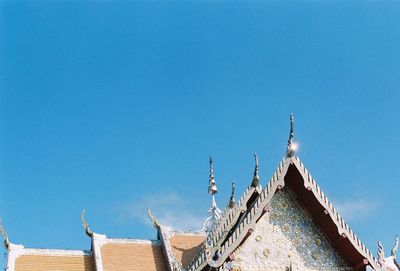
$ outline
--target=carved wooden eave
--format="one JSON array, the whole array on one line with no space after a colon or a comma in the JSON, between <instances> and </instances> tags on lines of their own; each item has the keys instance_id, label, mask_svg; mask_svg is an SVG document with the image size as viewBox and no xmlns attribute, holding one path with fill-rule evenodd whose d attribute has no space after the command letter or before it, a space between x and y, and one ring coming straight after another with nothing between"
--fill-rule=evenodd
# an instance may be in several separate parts
<instances>
[{"instance_id":1,"label":"carved wooden eave","mask_svg":"<svg viewBox=\"0 0 400 271\"><path fill-rule=\"evenodd\" d=\"M222 218L208 236L204 247L185 270L188 271L200 271L210 264L214 267L220 267L227 261L231 260L234 252L251 234L258 220L268 211L268 207L273 196L277 191L286 187L293 191L298 201L310 214L314 222L319 226L329 239L332 245L339 253L347 261L351 264L354 270L365 270L366 266L370 266L376 270L380 269L372 254L355 234L329 201L298 157L294 156L292 157L285 157L279 165L267 186L263 189L249 187L245 192L235 209L225 209ZM218 250L220 255L217 260L210 261L210 248ZM253 203L249 205L247 203L254 193L255 189L259 190L257 199L252 200ZM239 216L244 213L243 217Z\"/></svg>"}]
</instances>

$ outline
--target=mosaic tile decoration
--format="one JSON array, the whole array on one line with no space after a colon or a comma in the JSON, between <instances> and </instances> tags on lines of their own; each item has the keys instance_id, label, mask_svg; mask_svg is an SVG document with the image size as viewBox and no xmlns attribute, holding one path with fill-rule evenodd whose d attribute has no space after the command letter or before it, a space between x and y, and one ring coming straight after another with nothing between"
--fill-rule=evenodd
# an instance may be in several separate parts
<instances>
[{"instance_id":1,"label":"mosaic tile decoration","mask_svg":"<svg viewBox=\"0 0 400 271\"><path fill-rule=\"evenodd\" d=\"M254 271L258 270L275 271L299 270L306 271L343 271L352 269L338 254L331 246L325 235L313 222L309 215L296 201L293 194L287 188L276 193L271 201L270 212L267 212L258 222L253 233L239 249L235 253L235 260L226 266L225 270L246 271Z\"/></svg>"}]
</instances>

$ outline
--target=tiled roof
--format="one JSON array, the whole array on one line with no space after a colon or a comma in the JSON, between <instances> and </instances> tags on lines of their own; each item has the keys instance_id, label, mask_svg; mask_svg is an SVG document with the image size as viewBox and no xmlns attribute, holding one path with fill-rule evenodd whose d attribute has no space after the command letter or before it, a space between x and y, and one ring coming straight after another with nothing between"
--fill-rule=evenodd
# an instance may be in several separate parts
<instances>
[{"instance_id":1,"label":"tiled roof","mask_svg":"<svg viewBox=\"0 0 400 271\"><path fill-rule=\"evenodd\" d=\"M84 255L79 256L61 255L56 256L48 255L31 255L22 255L16 259L15 267L15 271L33 271L31 270L40 271L55 271L53 270L62 271L90 271L94 270L93 265L93 260L92 256Z\"/></svg>"},{"instance_id":2,"label":"tiled roof","mask_svg":"<svg viewBox=\"0 0 400 271\"><path fill-rule=\"evenodd\" d=\"M203 244L205 239L205 234L174 234L170 239L171 247L176 258L182 265L184 267L188 265L194 257L194 256L198 254L199 250Z\"/></svg>"},{"instance_id":3,"label":"tiled roof","mask_svg":"<svg viewBox=\"0 0 400 271\"><path fill-rule=\"evenodd\" d=\"M150 242L130 242L132 243L123 242L119 243L115 242L104 244L101 248L101 253L103 268L104 271L164 271L169 270L167 269L161 245Z\"/></svg>"}]
</instances>

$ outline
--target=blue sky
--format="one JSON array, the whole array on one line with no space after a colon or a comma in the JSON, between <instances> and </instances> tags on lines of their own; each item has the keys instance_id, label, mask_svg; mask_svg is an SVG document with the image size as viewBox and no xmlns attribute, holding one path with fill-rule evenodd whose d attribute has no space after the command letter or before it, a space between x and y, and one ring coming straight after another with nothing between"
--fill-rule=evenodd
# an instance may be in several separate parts
<instances>
[{"instance_id":1,"label":"blue sky","mask_svg":"<svg viewBox=\"0 0 400 271\"><path fill-rule=\"evenodd\" d=\"M399 202L400 168L397 161L400 135L400 3L393 1L257 1L253 2L227 1L164 2L94 1L0 1L0 214L12 242L34 247L90 249L90 240L85 236L80 223L80 212L84 207L93 230L111 237L155 238L156 234L146 218L145 208L150 206L161 222L185 229L199 227L209 208L208 181L208 156L213 155L218 188L217 201L222 207L228 202L232 177L236 180L239 195L250 182L253 169L253 152L259 153L261 183L265 186L283 156L289 131L289 112L295 112L295 137L300 146L299 155L329 198L337 205L354 230L374 253L377 240L382 240L388 252L396 234L400 234Z\"/></svg>"}]
</instances>

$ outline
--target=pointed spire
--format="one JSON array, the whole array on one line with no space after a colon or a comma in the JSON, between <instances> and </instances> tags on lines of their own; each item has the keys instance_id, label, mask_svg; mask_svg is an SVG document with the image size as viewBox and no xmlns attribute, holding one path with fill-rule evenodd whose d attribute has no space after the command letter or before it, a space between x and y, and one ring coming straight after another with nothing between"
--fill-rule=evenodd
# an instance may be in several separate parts
<instances>
[{"instance_id":1,"label":"pointed spire","mask_svg":"<svg viewBox=\"0 0 400 271\"><path fill-rule=\"evenodd\" d=\"M0 232L4 239L4 245L6 249L8 249L10 245L10 240L9 242L8 236L2 224L2 221L0 217Z\"/></svg>"},{"instance_id":2,"label":"pointed spire","mask_svg":"<svg viewBox=\"0 0 400 271\"><path fill-rule=\"evenodd\" d=\"M211 207L208 211L209 215L203 224L202 230L206 232L210 232L213 228L214 226L219 220L222 214L222 212L217 206L215 199L215 194L218 192L213 172L213 162L211 156L209 161L210 167L210 172L209 181L208 192L212 197Z\"/></svg>"},{"instance_id":3,"label":"pointed spire","mask_svg":"<svg viewBox=\"0 0 400 271\"><path fill-rule=\"evenodd\" d=\"M90 237L94 236L93 235L93 231L90 228L90 226L85 219L85 209L83 209L81 213L81 219L82 225L85 230L85 233Z\"/></svg>"},{"instance_id":4,"label":"pointed spire","mask_svg":"<svg viewBox=\"0 0 400 271\"><path fill-rule=\"evenodd\" d=\"M391 255L395 260L396 258L396 256L398 248L399 242L399 237L400 236L396 235L395 242L395 244L391 251Z\"/></svg>"},{"instance_id":5,"label":"pointed spire","mask_svg":"<svg viewBox=\"0 0 400 271\"><path fill-rule=\"evenodd\" d=\"M256 153L254 153L255 162L255 166L253 178L252 183L252 187L257 187L259 183L258 168L258 157Z\"/></svg>"},{"instance_id":6,"label":"pointed spire","mask_svg":"<svg viewBox=\"0 0 400 271\"><path fill-rule=\"evenodd\" d=\"M296 143L295 145L293 138L294 140L294 116L292 112L290 115L290 132L288 141L287 148L286 156L289 158L294 156L297 148Z\"/></svg>"},{"instance_id":7,"label":"pointed spire","mask_svg":"<svg viewBox=\"0 0 400 271\"><path fill-rule=\"evenodd\" d=\"M211 157L210 155L209 163L210 171L209 180L208 193L212 195L216 194L218 190L216 184L213 171L213 162Z\"/></svg>"},{"instance_id":8,"label":"pointed spire","mask_svg":"<svg viewBox=\"0 0 400 271\"><path fill-rule=\"evenodd\" d=\"M235 182L236 181L232 180L232 191L228 207L232 209L235 207Z\"/></svg>"}]
</instances>

